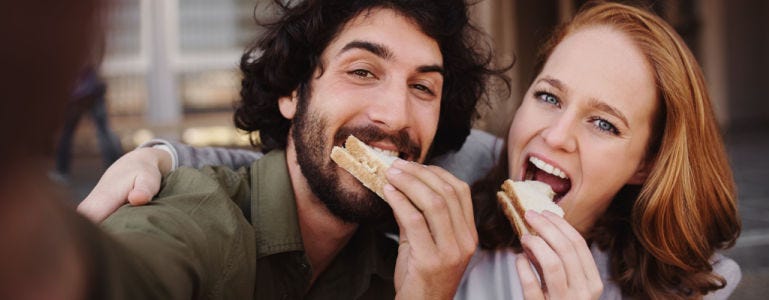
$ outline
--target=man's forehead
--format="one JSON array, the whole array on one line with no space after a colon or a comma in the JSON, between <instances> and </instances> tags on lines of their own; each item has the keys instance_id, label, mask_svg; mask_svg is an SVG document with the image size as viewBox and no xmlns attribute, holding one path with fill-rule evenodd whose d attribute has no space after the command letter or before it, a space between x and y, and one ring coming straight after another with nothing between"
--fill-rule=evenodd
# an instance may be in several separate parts
<instances>
[{"instance_id":1,"label":"man's forehead","mask_svg":"<svg viewBox=\"0 0 769 300\"><path fill-rule=\"evenodd\" d=\"M421 61L420 64L442 66L443 59L440 48L436 40L424 33L415 21L403 13L387 8L370 8L359 13L344 24L324 51L324 56L328 58L339 55L351 49L358 49L365 50L383 58L389 58L409 56Z\"/></svg>"}]
</instances>

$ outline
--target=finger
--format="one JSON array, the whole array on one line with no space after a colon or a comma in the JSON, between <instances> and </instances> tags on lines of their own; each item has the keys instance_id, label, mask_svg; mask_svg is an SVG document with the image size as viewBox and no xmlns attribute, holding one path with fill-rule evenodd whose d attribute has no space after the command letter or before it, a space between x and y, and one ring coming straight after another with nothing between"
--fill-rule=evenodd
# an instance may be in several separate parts
<instances>
[{"instance_id":1,"label":"finger","mask_svg":"<svg viewBox=\"0 0 769 300\"><path fill-rule=\"evenodd\" d=\"M515 263L516 263L516 267L523 292L524 299L545 299L542 287L538 278L536 275L531 263L525 254L522 253L517 256Z\"/></svg>"},{"instance_id":2,"label":"finger","mask_svg":"<svg viewBox=\"0 0 769 300\"><path fill-rule=\"evenodd\" d=\"M541 237L528 234L524 234L520 239L523 247L528 251L527 254L532 255L538 264L541 272L542 285L547 287L548 295L565 295L568 287L566 272L561 259L558 255ZM530 211L525 214L528 215Z\"/></svg>"},{"instance_id":3,"label":"finger","mask_svg":"<svg viewBox=\"0 0 769 300\"><path fill-rule=\"evenodd\" d=\"M405 171L416 177L425 184L442 197L448 209L450 221L451 221L456 238L462 245L464 249L469 249L474 250L476 246L477 234L472 213L472 203L469 186L464 182L455 177L447 171L437 166L429 166L412 163L406 163L399 166Z\"/></svg>"},{"instance_id":4,"label":"finger","mask_svg":"<svg viewBox=\"0 0 769 300\"><path fill-rule=\"evenodd\" d=\"M393 214L399 227L401 237L400 244L408 242L410 247L418 257L426 257L437 252L436 246L425 219L423 215L412 203L408 198L390 184L386 184L383 189L385 200L393 210Z\"/></svg>"},{"instance_id":5,"label":"finger","mask_svg":"<svg viewBox=\"0 0 769 300\"><path fill-rule=\"evenodd\" d=\"M152 194L145 189L137 188L133 188L129 193L127 198L129 203L134 206L140 206L149 203L152 198Z\"/></svg>"},{"instance_id":6,"label":"finger","mask_svg":"<svg viewBox=\"0 0 769 300\"><path fill-rule=\"evenodd\" d=\"M447 202L451 201L456 202L456 195L446 195L440 194L430 187L430 181L437 179L438 177L434 175L430 176L424 173L430 173L426 169L416 164L401 160L397 160L387 171L387 178L390 184L400 191L421 213L426 221L435 242L441 249L447 249L444 247L456 247L456 239ZM446 197L453 197L453 200L446 200ZM419 178L415 173L421 173ZM414 170L417 168L421 170Z\"/></svg>"},{"instance_id":7,"label":"finger","mask_svg":"<svg viewBox=\"0 0 769 300\"><path fill-rule=\"evenodd\" d=\"M472 197L469 185L465 182L457 178L452 174L443 168L435 166L427 166L432 172L440 177L451 185L458 196L460 208L464 217L465 223L472 225L473 232L477 234L475 228L474 211L473 213Z\"/></svg>"},{"instance_id":8,"label":"finger","mask_svg":"<svg viewBox=\"0 0 769 300\"><path fill-rule=\"evenodd\" d=\"M582 235L562 217L558 216L551 212L548 211L542 214L542 215L558 227L560 231L566 236L573 246L581 264L586 279L591 282L602 281L594 258L587 243Z\"/></svg>"},{"instance_id":9,"label":"finger","mask_svg":"<svg viewBox=\"0 0 769 300\"><path fill-rule=\"evenodd\" d=\"M152 198L159 191L160 187L161 177L160 173L153 169L154 172L146 172L135 177L133 187L127 197L130 204L135 206L147 204Z\"/></svg>"},{"instance_id":10,"label":"finger","mask_svg":"<svg viewBox=\"0 0 769 300\"><path fill-rule=\"evenodd\" d=\"M102 187L103 184L100 180L98 184L81 203L77 206L77 211L95 223L100 223L116 210L119 206L123 204L123 200L119 202L109 200L111 199L125 199L127 193L123 190L117 189L106 189Z\"/></svg>"},{"instance_id":11,"label":"finger","mask_svg":"<svg viewBox=\"0 0 769 300\"><path fill-rule=\"evenodd\" d=\"M559 227L549 219L542 215L533 211L527 211L525 217L527 222L549 246L550 248L554 250L562 264L567 278L567 287L585 287L586 281L583 265L580 257L570 239L563 233ZM559 224L568 227L572 227L568 223L564 222Z\"/></svg>"},{"instance_id":12,"label":"finger","mask_svg":"<svg viewBox=\"0 0 769 300\"><path fill-rule=\"evenodd\" d=\"M437 166L426 166L426 169L443 181L443 187L445 192L453 194L456 201L448 200L447 203L449 210L450 216L457 242L463 254L472 253L477 249L478 243L478 236L473 217L472 204L472 198L469 186L463 181L458 179L447 171Z\"/></svg>"}]
</instances>

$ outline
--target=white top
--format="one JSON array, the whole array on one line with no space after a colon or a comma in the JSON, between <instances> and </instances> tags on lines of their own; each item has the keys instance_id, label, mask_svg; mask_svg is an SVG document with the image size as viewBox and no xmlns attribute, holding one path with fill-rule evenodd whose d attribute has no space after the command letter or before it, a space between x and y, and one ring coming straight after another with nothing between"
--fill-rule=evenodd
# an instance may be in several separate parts
<instances>
[{"instance_id":1,"label":"white top","mask_svg":"<svg viewBox=\"0 0 769 300\"><path fill-rule=\"evenodd\" d=\"M509 249L492 251L479 249L472 258L465 272L454 299L524 299L516 267L515 261L518 254ZM714 300L719 299L727 299L737 286L741 278L741 272L739 266L732 260L720 254L715 254L711 262L716 273L724 277L727 281L726 287L705 296L704 299ZM594 246L591 251L595 260L604 285L603 293L600 300L623 299L620 288L609 279L608 262L608 255Z\"/></svg>"}]
</instances>

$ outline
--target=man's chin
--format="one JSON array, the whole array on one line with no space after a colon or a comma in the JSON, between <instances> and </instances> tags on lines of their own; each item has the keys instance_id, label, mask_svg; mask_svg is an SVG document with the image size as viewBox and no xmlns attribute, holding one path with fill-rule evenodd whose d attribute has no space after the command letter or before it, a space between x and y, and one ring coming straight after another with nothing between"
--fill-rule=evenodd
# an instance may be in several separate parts
<instances>
[{"instance_id":1,"label":"man's chin","mask_svg":"<svg viewBox=\"0 0 769 300\"><path fill-rule=\"evenodd\" d=\"M350 175L351 181L344 180L342 189L344 190L346 195L352 199L349 200L355 199L354 201L361 203L368 202L383 201L378 195L366 187L359 181Z\"/></svg>"},{"instance_id":2,"label":"man's chin","mask_svg":"<svg viewBox=\"0 0 769 300\"><path fill-rule=\"evenodd\" d=\"M379 197L373 192L363 185L363 183L356 178L351 174L345 170L338 166L336 172L337 170L340 185L347 195L353 195L355 198L360 199L368 195L372 195L378 199Z\"/></svg>"}]
</instances>

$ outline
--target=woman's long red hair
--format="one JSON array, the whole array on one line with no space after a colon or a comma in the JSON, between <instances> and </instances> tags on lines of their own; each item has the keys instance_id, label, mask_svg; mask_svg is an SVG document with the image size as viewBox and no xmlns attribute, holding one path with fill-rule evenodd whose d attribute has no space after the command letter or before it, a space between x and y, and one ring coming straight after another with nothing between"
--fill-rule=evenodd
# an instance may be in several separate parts
<instances>
[{"instance_id":1,"label":"woman's long red hair","mask_svg":"<svg viewBox=\"0 0 769 300\"><path fill-rule=\"evenodd\" d=\"M572 21L559 29L542 48L538 72L557 44L570 34L587 27L607 26L628 36L645 56L654 73L660 105L652 139L646 157L654 165L646 181L642 186L627 186L619 192L606 212L586 238L597 244L610 255L610 270L612 278L627 296L658 299L697 298L709 292L723 287L727 282L712 271L710 260L716 250L732 247L742 227L737 212L735 186L725 150L700 67L680 36L661 18L645 10L616 3L597 3L593 2L582 8ZM508 158L504 157L492 174L474 186L480 243L483 248L495 248L519 245L506 219L497 210L492 191L496 191L506 175Z\"/></svg>"}]
</instances>

